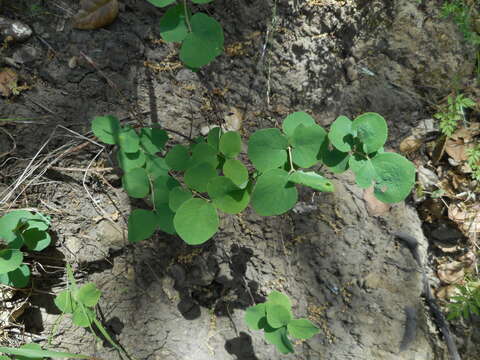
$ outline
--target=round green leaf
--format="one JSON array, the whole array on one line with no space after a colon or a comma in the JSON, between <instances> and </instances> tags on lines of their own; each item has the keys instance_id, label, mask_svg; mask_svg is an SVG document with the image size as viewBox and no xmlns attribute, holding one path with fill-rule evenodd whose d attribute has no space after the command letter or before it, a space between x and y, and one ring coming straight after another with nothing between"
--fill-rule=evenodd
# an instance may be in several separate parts
<instances>
[{"instance_id":1,"label":"round green leaf","mask_svg":"<svg viewBox=\"0 0 480 360\"><path fill-rule=\"evenodd\" d=\"M278 129L270 128L256 131L250 138L248 144L248 156L255 167L262 172L280 167L287 161L287 154L286 150L288 146L288 140Z\"/></svg>"},{"instance_id":2,"label":"round green leaf","mask_svg":"<svg viewBox=\"0 0 480 360\"><path fill-rule=\"evenodd\" d=\"M175 2L175 0L147 0L148 2L157 7L164 7L171 4Z\"/></svg>"},{"instance_id":3,"label":"round green leaf","mask_svg":"<svg viewBox=\"0 0 480 360\"><path fill-rule=\"evenodd\" d=\"M154 180L153 187L153 202L158 209L162 204L169 205L169 195L171 190L175 187L180 186L179 182L170 176L168 175L163 175L158 177Z\"/></svg>"},{"instance_id":4,"label":"round green leaf","mask_svg":"<svg viewBox=\"0 0 480 360\"><path fill-rule=\"evenodd\" d=\"M297 201L298 195L297 190L293 184L289 183L289 173L281 169L274 169L266 172L259 177L252 193L252 205L257 213L264 216L279 215L291 209Z\"/></svg>"},{"instance_id":5,"label":"round green leaf","mask_svg":"<svg viewBox=\"0 0 480 360\"><path fill-rule=\"evenodd\" d=\"M229 178L223 176L219 176L210 180L208 184L208 194L212 200L213 204L226 213L231 214L236 214L244 210L248 205L250 198L248 191L239 189Z\"/></svg>"},{"instance_id":6,"label":"round green leaf","mask_svg":"<svg viewBox=\"0 0 480 360\"><path fill-rule=\"evenodd\" d=\"M22 264L16 269L12 271L5 274L0 274L0 283L13 287L19 288L23 288L27 286L29 282L30 276L30 270L28 265Z\"/></svg>"},{"instance_id":7,"label":"round green leaf","mask_svg":"<svg viewBox=\"0 0 480 360\"><path fill-rule=\"evenodd\" d=\"M326 192L331 192L335 190L331 181L320 175L314 172L294 171L289 177L289 181L307 186L315 190Z\"/></svg>"},{"instance_id":8,"label":"round green leaf","mask_svg":"<svg viewBox=\"0 0 480 360\"><path fill-rule=\"evenodd\" d=\"M23 253L17 249L5 249L0 251L0 274L4 274L12 271L18 268L22 264L23 258Z\"/></svg>"},{"instance_id":9,"label":"round green leaf","mask_svg":"<svg viewBox=\"0 0 480 360\"><path fill-rule=\"evenodd\" d=\"M293 347L288 337L287 331L287 327L281 327L276 329L271 327L267 325L264 330L265 332L265 340L269 343L276 346L278 351L283 354L293 353L294 351Z\"/></svg>"},{"instance_id":10,"label":"round green leaf","mask_svg":"<svg viewBox=\"0 0 480 360\"><path fill-rule=\"evenodd\" d=\"M295 128L295 130L290 140L293 147L292 154L293 163L303 168L308 168L316 164L319 160L319 155L320 149L326 137L326 132L322 127L316 124L307 127L301 124Z\"/></svg>"},{"instance_id":11,"label":"round green leaf","mask_svg":"<svg viewBox=\"0 0 480 360\"><path fill-rule=\"evenodd\" d=\"M374 157L371 162L375 171L375 177L374 194L376 198L385 203L392 203L399 202L405 199L413 188L415 181L415 174L416 170L414 164L399 154L387 152L385 153L381 153Z\"/></svg>"},{"instance_id":12,"label":"round green leaf","mask_svg":"<svg viewBox=\"0 0 480 360\"><path fill-rule=\"evenodd\" d=\"M19 221L23 219L27 224L27 229L35 229L39 231L44 231L48 229L49 225L49 220L38 213L34 213L24 210L13 210L0 218L0 238L8 244L10 248L14 248L19 249L23 244L23 239L20 237L14 232L19 224Z\"/></svg>"},{"instance_id":13,"label":"round green leaf","mask_svg":"<svg viewBox=\"0 0 480 360\"><path fill-rule=\"evenodd\" d=\"M134 209L131 213L128 219L128 241L134 243L144 240L151 237L155 231L157 226L157 217L154 212L142 209Z\"/></svg>"},{"instance_id":14,"label":"round green leaf","mask_svg":"<svg viewBox=\"0 0 480 360\"><path fill-rule=\"evenodd\" d=\"M185 146L179 145L175 145L167 154L165 158L167 164L171 169L179 171L183 171L187 169L190 158L189 151Z\"/></svg>"},{"instance_id":15,"label":"round green leaf","mask_svg":"<svg viewBox=\"0 0 480 360\"><path fill-rule=\"evenodd\" d=\"M213 147L206 143L199 143L193 148L192 152L192 156L189 162L189 167L192 167L204 162L211 164L213 168L217 168L218 162L217 151Z\"/></svg>"},{"instance_id":16,"label":"round green leaf","mask_svg":"<svg viewBox=\"0 0 480 360\"><path fill-rule=\"evenodd\" d=\"M278 303L270 302L269 301L265 303L266 305L266 315L268 324L273 328L277 328L285 326L292 320L292 315L291 310L284 306Z\"/></svg>"},{"instance_id":17,"label":"round green leaf","mask_svg":"<svg viewBox=\"0 0 480 360\"><path fill-rule=\"evenodd\" d=\"M166 163L165 159L160 157L148 154L146 154L146 169L149 176L154 180L158 177L161 176L167 176L169 171L169 167Z\"/></svg>"},{"instance_id":18,"label":"round green leaf","mask_svg":"<svg viewBox=\"0 0 480 360\"><path fill-rule=\"evenodd\" d=\"M235 131L229 131L222 135L220 139L219 148L224 155L229 158L233 158L238 155L241 151L241 141L240 134Z\"/></svg>"},{"instance_id":19,"label":"round green leaf","mask_svg":"<svg viewBox=\"0 0 480 360\"><path fill-rule=\"evenodd\" d=\"M315 326L307 319L303 318L299 319L295 319L291 320L287 326L288 333L292 336L297 339L301 339L305 340L310 338L319 333L319 329Z\"/></svg>"},{"instance_id":20,"label":"round green leaf","mask_svg":"<svg viewBox=\"0 0 480 360\"><path fill-rule=\"evenodd\" d=\"M341 173L347 170L349 166L349 158L350 156L348 152L341 152L335 148L329 149L330 145L329 141L325 141L322 145L320 152L320 156L324 164L334 173Z\"/></svg>"},{"instance_id":21,"label":"round green leaf","mask_svg":"<svg viewBox=\"0 0 480 360\"><path fill-rule=\"evenodd\" d=\"M125 173L122 178L122 185L128 195L134 198L143 198L148 195L150 189L150 185L147 173L144 168L135 168Z\"/></svg>"},{"instance_id":22,"label":"round green leaf","mask_svg":"<svg viewBox=\"0 0 480 360\"><path fill-rule=\"evenodd\" d=\"M385 119L380 115L376 113L364 113L355 119L352 124L352 130L356 136L363 144L363 150L367 153L372 153L376 151L384 145L387 139L388 133L388 128Z\"/></svg>"},{"instance_id":23,"label":"round green leaf","mask_svg":"<svg viewBox=\"0 0 480 360\"><path fill-rule=\"evenodd\" d=\"M98 302L101 296L101 291L97 289L94 283L88 283L79 288L78 291L76 295L76 300L84 305L88 307L94 307Z\"/></svg>"},{"instance_id":24,"label":"round green leaf","mask_svg":"<svg viewBox=\"0 0 480 360\"><path fill-rule=\"evenodd\" d=\"M123 153L136 153L139 151L140 145L140 139L138 135L134 129L130 128L127 128L119 132L118 139L118 143Z\"/></svg>"},{"instance_id":25,"label":"round green leaf","mask_svg":"<svg viewBox=\"0 0 480 360\"><path fill-rule=\"evenodd\" d=\"M119 150L117 153L117 158L119 165L122 170L126 172L132 170L132 169L141 167L145 164L146 160L146 157L143 151L139 151L135 153L124 153L123 151Z\"/></svg>"},{"instance_id":26,"label":"round green leaf","mask_svg":"<svg viewBox=\"0 0 480 360\"><path fill-rule=\"evenodd\" d=\"M79 306L74 310L73 314L72 321L76 326L83 327L89 327L94 320L95 316L94 312L90 309L85 307Z\"/></svg>"},{"instance_id":27,"label":"round green leaf","mask_svg":"<svg viewBox=\"0 0 480 360\"><path fill-rule=\"evenodd\" d=\"M244 318L247 325L251 330L261 330L260 321L265 318L266 314L266 308L265 303L261 303L254 306L248 307L246 310L245 316Z\"/></svg>"},{"instance_id":28,"label":"round green leaf","mask_svg":"<svg viewBox=\"0 0 480 360\"><path fill-rule=\"evenodd\" d=\"M112 144L110 145L118 144L118 136L121 129L119 120L115 117L110 115L109 116L95 117L92 122L92 130L95 136L101 141L107 144Z\"/></svg>"},{"instance_id":29,"label":"round green leaf","mask_svg":"<svg viewBox=\"0 0 480 360\"><path fill-rule=\"evenodd\" d=\"M169 234L174 235L176 234L175 227L174 229L173 219L175 215L167 204L160 204L160 205L156 207L157 221L157 222L159 229Z\"/></svg>"},{"instance_id":30,"label":"round green leaf","mask_svg":"<svg viewBox=\"0 0 480 360\"><path fill-rule=\"evenodd\" d=\"M283 131L289 138L293 136L296 128L302 123L305 127L308 127L315 124L315 120L308 114L304 112L294 112L286 117L283 122L282 127Z\"/></svg>"},{"instance_id":31,"label":"round green leaf","mask_svg":"<svg viewBox=\"0 0 480 360\"><path fill-rule=\"evenodd\" d=\"M272 304L277 304L282 306L291 311L292 305L290 298L286 295L277 291L273 291L267 296L267 301Z\"/></svg>"},{"instance_id":32,"label":"round green leaf","mask_svg":"<svg viewBox=\"0 0 480 360\"><path fill-rule=\"evenodd\" d=\"M365 189L371 186L375 176L375 170L371 161L371 160L360 156L357 153L349 157L349 165L351 169L354 173L356 182L358 186Z\"/></svg>"},{"instance_id":33,"label":"round green leaf","mask_svg":"<svg viewBox=\"0 0 480 360\"><path fill-rule=\"evenodd\" d=\"M183 4L178 4L178 5L170 7L166 12L160 19L160 34L163 39L167 42L180 42L184 40L188 33L188 29L187 24L185 20L185 8ZM187 10L191 18L191 13L189 9Z\"/></svg>"},{"instance_id":34,"label":"round green leaf","mask_svg":"<svg viewBox=\"0 0 480 360\"><path fill-rule=\"evenodd\" d=\"M234 159L227 159L223 166L223 174L231 180L236 185L240 188L244 188L247 186L249 178L248 171L241 161Z\"/></svg>"},{"instance_id":35,"label":"round green leaf","mask_svg":"<svg viewBox=\"0 0 480 360\"><path fill-rule=\"evenodd\" d=\"M213 148L217 151L219 150L220 136L221 138L222 132L222 131L220 127L213 127L209 132L207 138L207 143Z\"/></svg>"},{"instance_id":36,"label":"round green leaf","mask_svg":"<svg viewBox=\"0 0 480 360\"><path fill-rule=\"evenodd\" d=\"M54 302L58 309L64 313L68 314L73 312L76 305L71 292L68 290L63 290L55 297Z\"/></svg>"},{"instance_id":37,"label":"round green leaf","mask_svg":"<svg viewBox=\"0 0 480 360\"><path fill-rule=\"evenodd\" d=\"M188 33L183 41L180 53L180 59L188 66L192 68L199 68L211 62L214 58L220 54L223 49L224 37L221 25L214 19L203 13L197 13L190 18L192 32Z\"/></svg>"},{"instance_id":38,"label":"round green leaf","mask_svg":"<svg viewBox=\"0 0 480 360\"><path fill-rule=\"evenodd\" d=\"M338 150L342 152L349 152L352 148L353 141L352 128L352 121L345 116L340 116L332 123L328 137L332 145Z\"/></svg>"},{"instance_id":39,"label":"round green leaf","mask_svg":"<svg viewBox=\"0 0 480 360\"><path fill-rule=\"evenodd\" d=\"M169 205L170 209L174 212L178 211L177 210L180 206L182 204L193 197L192 193L188 190L179 186L174 188L170 191L169 198Z\"/></svg>"},{"instance_id":40,"label":"round green leaf","mask_svg":"<svg viewBox=\"0 0 480 360\"><path fill-rule=\"evenodd\" d=\"M217 173L214 167L209 163L204 162L196 165L188 169L185 173L184 180L186 185L190 188L196 190L200 192L206 192L208 183L211 179L217 176Z\"/></svg>"},{"instance_id":41,"label":"round green leaf","mask_svg":"<svg viewBox=\"0 0 480 360\"><path fill-rule=\"evenodd\" d=\"M197 245L202 244L212 237L217 232L219 224L219 220L214 206L202 199L193 198L187 201L181 205L174 217L174 223L175 229L179 236L189 245Z\"/></svg>"},{"instance_id":42,"label":"round green leaf","mask_svg":"<svg viewBox=\"0 0 480 360\"><path fill-rule=\"evenodd\" d=\"M155 154L163 150L165 145L168 140L168 135L166 131L161 129L155 128L142 128L140 135L140 143L145 151L151 154Z\"/></svg>"},{"instance_id":43,"label":"round green leaf","mask_svg":"<svg viewBox=\"0 0 480 360\"><path fill-rule=\"evenodd\" d=\"M32 251L41 251L48 247L51 243L51 238L48 232L44 231L41 231L36 228L30 228L22 233L23 240L28 249Z\"/></svg>"}]
</instances>

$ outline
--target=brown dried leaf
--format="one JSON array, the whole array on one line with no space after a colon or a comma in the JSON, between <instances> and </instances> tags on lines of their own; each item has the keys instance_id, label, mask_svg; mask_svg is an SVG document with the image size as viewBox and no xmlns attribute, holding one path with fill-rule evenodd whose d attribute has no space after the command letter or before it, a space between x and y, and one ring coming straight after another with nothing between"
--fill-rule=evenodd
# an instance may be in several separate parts
<instances>
[{"instance_id":1,"label":"brown dried leaf","mask_svg":"<svg viewBox=\"0 0 480 360\"><path fill-rule=\"evenodd\" d=\"M400 142L399 148L400 152L407 154L410 153L417 151L421 146L422 144L422 139L417 137L413 135L411 135L402 140L401 144Z\"/></svg>"},{"instance_id":2,"label":"brown dried leaf","mask_svg":"<svg viewBox=\"0 0 480 360\"><path fill-rule=\"evenodd\" d=\"M449 284L453 284L458 283L462 281L465 275L464 268L464 263L457 261L451 261L453 262L440 264L437 269L437 274L439 279L444 283Z\"/></svg>"},{"instance_id":3,"label":"brown dried leaf","mask_svg":"<svg viewBox=\"0 0 480 360\"><path fill-rule=\"evenodd\" d=\"M432 163L435 165L439 162L443 155L445 151L446 140L446 136L441 136L441 137L437 139L436 143L431 155Z\"/></svg>"},{"instance_id":4,"label":"brown dried leaf","mask_svg":"<svg viewBox=\"0 0 480 360\"><path fill-rule=\"evenodd\" d=\"M117 0L81 0L80 9L73 19L73 28L88 30L91 29L97 29L111 24L116 18L118 16L119 8Z\"/></svg>"},{"instance_id":5,"label":"brown dried leaf","mask_svg":"<svg viewBox=\"0 0 480 360\"><path fill-rule=\"evenodd\" d=\"M448 209L448 217L458 225L458 226L467 237L469 237L475 233L480 233L480 202L473 205L467 206L463 203L458 204L451 204Z\"/></svg>"},{"instance_id":6,"label":"brown dried leaf","mask_svg":"<svg viewBox=\"0 0 480 360\"><path fill-rule=\"evenodd\" d=\"M0 72L0 92L2 96L7 97L11 95L13 91L17 86L18 80L18 76L15 71L11 70L13 69L6 68L1 71Z\"/></svg>"},{"instance_id":7,"label":"brown dried leaf","mask_svg":"<svg viewBox=\"0 0 480 360\"><path fill-rule=\"evenodd\" d=\"M373 187L372 187L365 189L363 193L365 202L367 207L367 210L370 216L380 216L385 214L389 211L390 207L390 205L382 202L377 199L373 194Z\"/></svg>"},{"instance_id":8,"label":"brown dried leaf","mask_svg":"<svg viewBox=\"0 0 480 360\"><path fill-rule=\"evenodd\" d=\"M459 294L459 290L458 290L457 286L451 285L441 287L436 293L436 296L438 299L447 300L453 296L455 296Z\"/></svg>"}]
</instances>

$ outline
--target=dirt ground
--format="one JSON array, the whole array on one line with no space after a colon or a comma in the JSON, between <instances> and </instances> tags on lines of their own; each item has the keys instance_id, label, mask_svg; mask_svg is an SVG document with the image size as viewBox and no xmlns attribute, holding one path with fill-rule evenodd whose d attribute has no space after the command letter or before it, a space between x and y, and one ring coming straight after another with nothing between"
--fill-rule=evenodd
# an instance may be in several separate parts
<instances>
[{"instance_id":1,"label":"dirt ground","mask_svg":"<svg viewBox=\"0 0 480 360\"><path fill-rule=\"evenodd\" d=\"M389 146L395 150L410 130L432 114L432 103L462 81L471 81L475 60L474 49L465 44L454 24L438 17L439 1L388 0L384 1L323 0L291 1L216 0L203 8L224 25L227 52L197 74L183 68L178 59L178 47L159 41L158 22L163 12L143 0L123 0L117 21L102 30L86 31L72 29L70 19L78 9L77 1L38 1L38 8L25 1L3 6L3 15L23 21L34 29L31 38L2 50L0 56L16 60L22 80L29 87L17 96L0 100L0 118L17 118L22 120L0 124L0 195L1 208L34 208L52 217L55 246L31 259L35 272L34 285L22 316L18 320L29 334L13 339L7 329L3 329L3 343L52 340L52 348L84 353L103 359L119 359L123 356L84 329L75 328L67 318L56 324L59 314L52 297L65 287L65 262L72 263L79 281L93 281L103 292L98 314L110 332L134 359L158 360L274 360L280 356L259 334L248 330L243 320L245 309L276 289L292 297L296 316L310 318L322 331L309 341L296 343L296 352L286 359L366 359L435 360L449 359L446 346L421 296L423 278L409 250L393 238L396 231L407 232L419 241L422 258L428 263L430 246L411 200L393 206L387 214L375 217L368 212L363 193L348 174L333 178L337 191L332 194L318 194L302 189L300 202L285 216L263 218L248 209L243 215L222 217L221 231L203 246L188 246L179 239L159 232L151 239L132 246L125 240L126 220L132 208L147 207L142 201L129 199L121 188L119 172L115 167L113 150L91 142L90 123L95 115L115 114L124 122L155 123L193 137L206 125L222 123L239 128L245 137L258 128L277 126L287 114L300 110L309 112L321 126L327 126L340 114L351 116L367 111L379 112L389 121ZM467 341L455 338L465 359L478 359L478 334ZM414 325L407 323L407 312L414 311ZM404 352L399 349L405 337L410 340ZM83 172L88 167L113 170ZM17 294L13 301L23 301L27 297ZM182 142L181 136L172 135L173 141ZM430 271L431 283L438 282Z\"/></svg>"}]
</instances>

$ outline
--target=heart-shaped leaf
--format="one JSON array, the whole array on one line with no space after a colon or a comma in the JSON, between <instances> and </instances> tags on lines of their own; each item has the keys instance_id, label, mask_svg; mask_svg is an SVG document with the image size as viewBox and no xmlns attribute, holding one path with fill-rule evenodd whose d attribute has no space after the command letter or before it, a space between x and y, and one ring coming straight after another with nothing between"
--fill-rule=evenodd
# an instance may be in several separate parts
<instances>
[{"instance_id":1,"label":"heart-shaped leaf","mask_svg":"<svg viewBox=\"0 0 480 360\"><path fill-rule=\"evenodd\" d=\"M236 214L244 210L248 205L250 198L248 191L239 189L229 178L223 176L219 176L210 180L208 184L208 193L214 205L224 212L231 214Z\"/></svg>"},{"instance_id":2,"label":"heart-shaped leaf","mask_svg":"<svg viewBox=\"0 0 480 360\"><path fill-rule=\"evenodd\" d=\"M293 136L295 130L298 126L302 124L306 127L308 127L315 124L315 120L308 114L304 112L294 112L286 117L283 122L282 127L283 131L289 138Z\"/></svg>"},{"instance_id":3,"label":"heart-shaped leaf","mask_svg":"<svg viewBox=\"0 0 480 360\"><path fill-rule=\"evenodd\" d=\"M175 229L179 236L189 245L198 245L202 244L212 237L217 232L219 224L218 216L214 206L202 199L193 198L187 201L181 205L174 217L174 223Z\"/></svg>"},{"instance_id":4,"label":"heart-shaped leaf","mask_svg":"<svg viewBox=\"0 0 480 360\"><path fill-rule=\"evenodd\" d=\"M155 231L157 226L157 217L154 212L142 209L134 209L131 213L128 220L128 238L129 242L135 243L146 239L151 237Z\"/></svg>"},{"instance_id":5,"label":"heart-shaped leaf","mask_svg":"<svg viewBox=\"0 0 480 360\"><path fill-rule=\"evenodd\" d=\"M342 152L348 152L351 150L353 142L352 127L352 121L345 116L340 116L332 123L328 137L332 145L338 150Z\"/></svg>"},{"instance_id":6,"label":"heart-shaped leaf","mask_svg":"<svg viewBox=\"0 0 480 360\"><path fill-rule=\"evenodd\" d=\"M0 251L0 274L4 274L12 271L18 268L22 264L23 258L23 253L16 249L5 249Z\"/></svg>"},{"instance_id":7,"label":"heart-shaped leaf","mask_svg":"<svg viewBox=\"0 0 480 360\"><path fill-rule=\"evenodd\" d=\"M122 183L123 187L129 196L136 198L143 198L149 194L150 188L150 184L146 170L143 168L134 168L123 175L122 179Z\"/></svg>"},{"instance_id":8,"label":"heart-shaped leaf","mask_svg":"<svg viewBox=\"0 0 480 360\"><path fill-rule=\"evenodd\" d=\"M248 156L255 167L262 172L280 167L287 161L287 155L288 139L277 129L273 128L257 130L250 138L248 144Z\"/></svg>"},{"instance_id":9,"label":"heart-shaped leaf","mask_svg":"<svg viewBox=\"0 0 480 360\"><path fill-rule=\"evenodd\" d=\"M220 139L219 148L222 153L228 158L233 158L239 154L241 150L241 140L239 132L234 131L230 131L223 134Z\"/></svg>"},{"instance_id":10,"label":"heart-shaped leaf","mask_svg":"<svg viewBox=\"0 0 480 360\"><path fill-rule=\"evenodd\" d=\"M192 32L188 33L183 41L180 53L180 58L188 67L197 69L209 63L223 51L224 36L222 27L216 20L203 13L197 13L191 17L190 22Z\"/></svg>"},{"instance_id":11,"label":"heart-shaped leaf","mask_svg":"<svg viewBox=\"0 0 480 360\"><path fill-rule=\"evenodd\" d=\"M245 315L245 321L250 329L254 330L258 330L262 329L260 321L266 317L266 308L265 303L261 303L251 307L247 308Z\"/></svg>"},{"instance_id":12,"label":"heart-shaped leaf","mask_svg":"<svg viewBox=\"0 0 480 360\"><path fill-rule=\"evenodd\" d=\"M163 39L167 42L180 42L184 40L188 33L188 28L185 17L185 8L183 4L178 4L178 5L170 7L166 12L160 19L160 33ZM188 9L188 16L191 17L191 13Z\"/></svg>"},{"instance_id":13,"label":"heart-shaped leaf","mask_svg":"<svg viewBox=\"0 0 480 360\"><path fill-rule=\"evenodd\" d=\"M27 286L29 282L30 276L30 270L28 265L22 264L16 269L12 271L5 274L0 274L0 283L13 287L19 288L23 288Z\"/></svg>"},{"instance_id":14,"label":"heart-shaped leaf","mask_svg":"<svg viewBox=\"0 0 480 360\"><path fill-rule=\"evenodd\" d=\"M301 318L303 319L294 319L289 322L287 326L288 333L295 338L300 339L308 339L320 332L319 329L315 326L307 319Z\"/></svg>"},{"instance_id":15,"label":"heart-shaped leaf","mask_svg":"<svg viewBox=\"0 0 480 360\"><path fill-rule=\"evenodd\" d=\"M289 183L289 173L281 169L274 169L266 172L259 177L252 193L252 205L255 211L260 215L264 216L279 215L291 209L297 201L298 195L296 187L291 183Z\"/></svg>"},{"instance_id":16,"label":"heart-shaped leaf","mask_svg":"<svg viewBox=\"0 0 480 360\"><path fill-rule=\"evenodd\" d=\"M363 145L363 151L368 154L375 152L385 144L388 134L388 128L385 119L380 115L376 113L364 113L355 119L352 124L352 131Z\"/></svg>"}]
</instances>

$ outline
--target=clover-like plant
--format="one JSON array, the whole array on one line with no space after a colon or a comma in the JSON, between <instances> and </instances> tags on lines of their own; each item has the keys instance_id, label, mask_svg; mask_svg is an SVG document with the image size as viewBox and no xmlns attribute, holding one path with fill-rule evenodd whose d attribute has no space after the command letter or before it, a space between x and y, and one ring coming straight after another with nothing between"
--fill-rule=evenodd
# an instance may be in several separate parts
<instances>
[{"instance_id":1,"label":"clover-like plant","mask_svg":"<svg viewBox=\"0 0 480 360\"><path fill-rule=\"evenodd\" d=\"M73 324L80 327L89 327L94 335L95 333L92 328L92 324L96 327L108 342L117 350L125 353L125 350L115 343L100 321L97 318L95 314L95 307L99 302L101 295L101 291L97 289L94 283L88 283L81 286L77 286L70 264L67 264L66 270L67 272L67 288L61 292L55 297L54 302L58 309L64 314L71 314Z\"/></svg>"},{"instance_id":2,"label":"clover-like plant","mask_svg":"<svg viewBox=\"0 0 480 360\"><path fill-rule=\"evenodd\" d=\"M163 40L167 42L176 42L181 43L180 56L181 61L188 67L192 69L198 69L214 60L223 51L224 39L223 29L219 23L213 18L204 13L198 12L193 15L185 0L172 5L177 0L146 0L155 6L160 7L164 7L171 5L160 19L160 33ZM206 4L213 0L190 0L195 4Z\"/></svg>"},{"instance_id":3,"label":"clover-like plant","mask_svg":"<svg viewBox=\"0 0 480 360\"><path fill-rule=\"evenodd\" d=\"M298 199L297 185L304 185L318 191L330 192L334 190L333 184L320 174L307 169L322 163L336 173L344 171L350 167L356 175L356 181L363 189L374 185L374 195L383 202L397 202L403 200L409 193L415 181L415 166L401 155L382 151L387 137L387 126L383 117L374 113L367 113L359 116L353 122L341 115L333 124L329 134L306 113L297 112L285 117L281 130L275 128L261 129L252 134L248 142L247 154L255 170L250 170L238 158L242 150L242 141L239 133L234 131L223 132L217 127L212 129L206 137L200 137L188 145L176 144L167 151L163 150L169 137L164 130L157 128L143 128L138 131L128 126L122 127L114 116L96 117L92 123L93 132L104 143L118 145L117 160L123 171L122 184L128 194L135 198L148 198L154 210L133 209L128 221L128 238L131 243L151 237L157 228L169 234L177 234L190 245L199 245L211 238L217 232L219 225L218 209L229 214L241 213L251 202L254 211L263 216L280 215L293 208Z\"/></svg>"},{"instance_id":4,"label":"clover-like plant","mask_svg":"<svg viewBox=\"0 0 480 360\"><path fill-rule=\"evenodd\" d=\"M27 286L29 282L31 271L27 264L23 263L24 257L22 249L25 248L30 251L41 251L48 247L51 242L51 238L47 230L50 225L50 219L39 213L35 213L25 210L15 210L6 214L0 218L0 239L3 243L0 248L0 283L10 286L19 288L23 288Z\"/></svg>"},{"instance_id":5,"label":"clover-like plant","mask_svg":"<svg viewBox=\"0 0 480 360\"><path fill-rule=\"evenodd\" d=\"M251 330L263 330L266 342L276 346L277 350L283 354L291 353L295 350L288 336L301 340L306 340L312 337L318 333L319 329L306 318L293 319L292 309L292 304L288 296L276 291L274 291L269 294L265 303L261 303L247 308L245 315L245 322Z\"/></svg>"}]
</instances>

